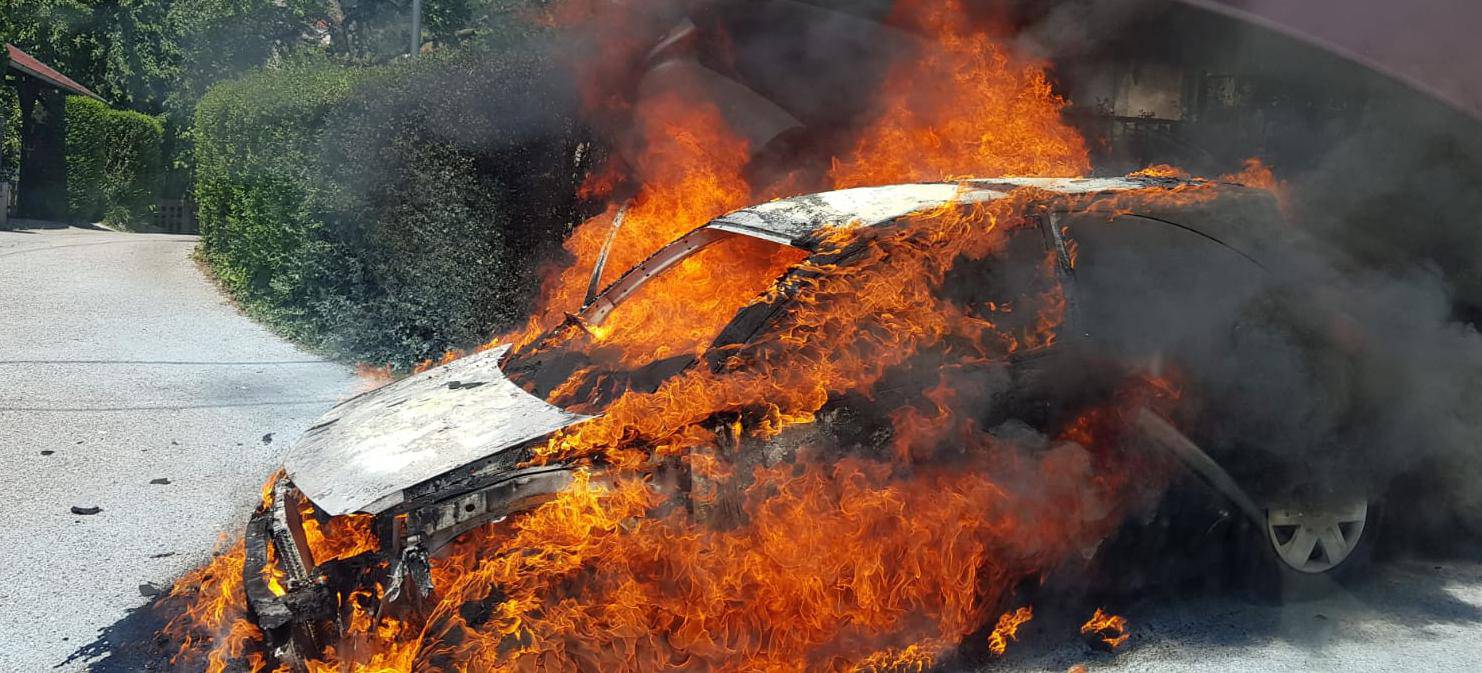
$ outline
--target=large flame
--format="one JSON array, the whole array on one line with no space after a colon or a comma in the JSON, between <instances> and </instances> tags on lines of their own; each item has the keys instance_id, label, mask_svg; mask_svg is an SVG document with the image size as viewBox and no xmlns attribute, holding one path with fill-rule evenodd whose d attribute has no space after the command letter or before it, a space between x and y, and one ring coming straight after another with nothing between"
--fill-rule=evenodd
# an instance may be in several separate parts
<instances>
[{"instance_id":1,"label":"large flame","mask_svg":"<svg viewBox=\"0 0 1482 673\"><path fill-rule=\"evenodd\" d=\"M171 663L184 669L193 668L204 670L208 673L222 673L230 662L241 662L253 673L260 671L266 666L262 653L249 646L260 642L261 633L246 617L245 597L243 590L244 544L239 540L214 557L212 561L179 579L170 593L163 601L167 608L178 610L162 630L162 634L180 644L178 651L171 659Z\"/></svg>"},{"instance_id":2,"label":"large flame","mask_svg":"<svg viewBox=\"0 0 1482 673\"><path fill-rule=\"evenodd\" d=\"M1090 409L1038 439L999 436L981 427L962 395L968 368L1002 369L1007 355L1053 343L1066 307L1058 283L1049 282L1011 306L965 307L943 299L937 290L956 264L1002 255L1012 233L1029 224L1022 213L1046 195L1024 189L992 203L943 207L889 232L852 229L839 221L825 247L861 246L848 268L806 262L792 304L768 338L731 354L719 373L694 367L649 393L624 393L597 419L564 431L536 449L537 460L602 465L604 478L580 471L574 485L531 512L470 532L433 560L434 601L412 618L376 614L377 586L347 598L344 638L308 666L314 671L755 670L921 670L974 635L999 652L1033 613L1009 608L1019 585L1083 556L1116 527L1139 490L1156 487L1158 473L1121 448L1122 413L1170 396L1163 382L1129 380L1117 404ZM885 81L878 113L829 173L837 187L995 175L1081 175L1090 167L1084 143L1065 122L1041 65L1020 61L964 20L957 2L899 2L899 17L934 36L937 47L896 68ZM601 249L614 236L603 284L688 230L773 190L743 177L751 148L728 128L718 109L676 96L659 96L632 113L647 140L634 171L643 181L604 212L577 227L565 244L571 263L546 275L537 309L520 331L495 340L525 345L578 307ZM758 242L744 241L696 255L584 336L619 349L605 366L629 367L702 346L758 285L799 260L795 251L760 252ZM265 666L258 631L244 619L241 544L180 581L166 604L182 611L165 632L182 645L177 664L217 671L232 660L255 672ZM760 445L815 422L831 398L877 395L876 386L924 357L938 363L914 401L888 413L889 444L880 452L854 450L805 432L785 456L756 460ZM340 517L324 525L305 517L314 557L342 559L376 548L367 517ZM670 457L695 473L694 508L652 476L652 467ZM738 514L723 526L706 517L704 505L725 502ZM1079 207L1115 213L1136 196L1079 203ZM1052 280L1055 259L1047 252L1041 267Z\"/></svg>"},{"instance_id":3,"label":"large flame","mask_svg":"<svg viewBox=\"0 0 1482 673\"><path fill-rule=\"evenodd\" d=\"M1039 176L1065 177L1085 174L1091 168L1084 139L1060 117L1066 103L1052 91L1043 64L1021 60L987 34L974 31L965 17L959 0L913 0L896 3L897 17L935 38L925 52L895 67L881 93L882 113L860 137L851 156L837 159L831 173L836 187L930 181L961 177Z\"/></svg>"},{"instance_id":4,"label":"large flame","mask_svg":"<svg viewBox=\"0 0 1482 673\"><path fill-rule=\"evenodd\" d=\"M926 31L933 47L919 58L907 59L893 70L880 91L877 117L861 134L848 156L836 158L830 174L834 188L939 180L972 176L1072 176L1086 174L1090 165L1084 139L1059 116L1066 103L1051 90L1043 64L1019 60L987 35L971 31L957 0L899 2L896 19ZM649 99L631 113L645 146L633 171L644 178L612 243L604 280L637 263L677 236L731 209L746 205L758 194L775 194L776 185L750 186L743 176L750 149L712 105L668 93ZM560 322L565 313L577 309L621 204L613 204L606 212L581 224L563 246L575 262L547 273L536 312L521 331L494 339L489 345L512 342L523 344ZM596 25L628 16L620 10L599 11L584 3L570 3L561 23L573 22L579 16ZM702 280L673 283L694 289L674 299L706 298L716 288ZM579 71L590 77L605 70L601 63L583 63ZM611 37L612 51L627 51L626 40ZM614 177L601 172L593 178L605 188Z\"/></svg>"},{"instance_id":5,"label":"large flame","mask_svg":"<svg viewBox=\"0 0 1482 673\"><path fill-rule=\"evenodd\" d=\"M611 245L601 286L684 233L729 210L746 205L751 192L742 175L749 149L745 141L733 134L715 107L683 100L676 95L662 95L635 112L635 121L642 126L641 137L647 141L638 170L646 179L629 204L614 204L604 213L579 225L563 246L574 262L546 275L537 309L520 333L501 336L490 343L525 343L559 323L566 313L579 308L596 263L613 229L613 220L624 205L627 209ZM703 269L689 268L685 274L704 273Z\"/></svg>"}]
</instances>

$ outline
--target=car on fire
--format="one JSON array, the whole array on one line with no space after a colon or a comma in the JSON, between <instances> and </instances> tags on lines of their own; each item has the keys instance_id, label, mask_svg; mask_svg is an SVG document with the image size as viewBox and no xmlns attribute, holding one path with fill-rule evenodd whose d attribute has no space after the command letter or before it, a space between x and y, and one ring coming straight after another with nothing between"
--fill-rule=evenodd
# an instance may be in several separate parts
<instances>
[{"instance_id":1,"label":"car on fire","mask_svg":"<svg viewBox=\"0 0 1482 673\"><path fill-rule=\"evenodd\" d=\"M1021 214L1032 224L1014 230L986 264L966 265L943 291L965 308L1008 304L1040 282L1061 283L1066 305L1060 339L1013 354L1014 395L993 404L1000 418L1047 421L1059 406L1045 401L1089 393L1091 372L1102 365L1182 372L1191 385L1241 375L1239 354L1201 352L1212 333L1240 333L1242 311L1301 248L1267 191L1235 184L1137 176L1120 178L1015 178L857 188L777 200L727 213L675 240L589 298L564 324L520 347L503 345L457 359L344 401L307 430L286 455L283 472L247 526L244 583L252 615L283 662L301 661L334 638L340 600L352 586L382 585L382 603L434 591L428 560L468 531L542 504L572 482L577 464L532 461L531 449L554 434L593 419L626 390L649 391L691 367L719 369L727 354L764 334L791 299L787 282L820 265L850 265L850 249L824 245L830 226L889 228L915 213L1001 199L1018 188L1032 188L1038 196ZM1281 463L1279 454L1241 446L1221 429L1177 422L1148 409L1136 419L1140 433L1215 492L1228 515L1246 521L1269 571L1288 582L1323 582L1359 567L1371 544L1378 510L1372 493L1312 483L1299 467ZM682 338L706 340L653 350L662 356L598 376L586 375L600 359L595 341L609 317L697 254L738 243L732 255L706 258L717 274L765 256L774 261L745 291L751 299L718 313L720 322L682 331ZM370 519L376 549L349 558L315 559L304 530L351 514ZM1135 200L1113 212L1077 212L1087 197L1146 191L1176 194L1195 186L1210 198L1156 208ZM1248 401L1259 389L1242 388L1225 396ZM1246 371L1250 378L1270 378L1271 371ZM1207 377L1198 370L1199 363L1215 363Z\"/></svg>"}]
</instances>

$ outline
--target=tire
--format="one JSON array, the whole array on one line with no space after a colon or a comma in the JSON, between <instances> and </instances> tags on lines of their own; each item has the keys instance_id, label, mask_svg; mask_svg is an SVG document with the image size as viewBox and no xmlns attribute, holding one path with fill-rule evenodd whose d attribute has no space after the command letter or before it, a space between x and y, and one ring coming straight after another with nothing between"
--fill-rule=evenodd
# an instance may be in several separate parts
<instances>
[{"instance_id":1,"label":"tire","mask_svg":"<svg viewBox=\"0 0 1482 673\"><path fill-rule=\"evenodd\" d=\"M1251 527L1243 543L1251 560L1247 565L1251 573L1250 586L1254 597L1262 602L1281 604L1314 600L1339 592L1367 575L1384 517L1381 503L1364 499L1354 499L1336 506L1298 508L1271 506L1265 509L1265 525Z\"/></svg>"}]
</instances>

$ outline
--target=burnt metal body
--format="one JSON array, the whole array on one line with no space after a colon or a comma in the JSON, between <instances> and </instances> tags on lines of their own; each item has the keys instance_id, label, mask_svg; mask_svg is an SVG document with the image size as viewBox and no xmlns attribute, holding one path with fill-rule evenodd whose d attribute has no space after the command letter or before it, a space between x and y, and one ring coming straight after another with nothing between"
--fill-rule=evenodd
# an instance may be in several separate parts
<instances>
[{"instance_id":1,"label":"burnt metal body","mask_svg":"<svg viewBox=\"0 0 1482 673\"><path fill-rule=\"evenodd\" d=\"M509 349L507 345L458 360L455 366L437 367L339 404L301 436L286 458L284 466L292 481L309 496L318 508L331 516L357 512L380 514L407 499L407 488L588 418L551 405L518 387L501 373L498 362Z\"/></svg>"},{"instance_id":2,"label":"burnt metal body","mask_svg":"<svg viewBox=\"0 0 1482 673\"><path fill-rule=\"evenodd\" d=\"M286 476L275 485L270 502L248 521L244 577L250 608L282 661L292 663L320 648L344 618L338 611L350 589L374 581L386 587L382 605L414 591L422 596L434 590L428 576L428 557L472 529L541 504L572 482L575 467L561 464L530 466L530 447L557 431L593 418L557 407L516 385L500 369L507 345L456 360L342 402L302 436L285 460ZM1047 196L1036 208L1040 243L1057 257L1072 315L1078 312L1075 270L1062 230L1075 213L1059 199L1146 189L1176 189L1189 184L1178 180L1151 178L1010 179L849 189L771 202L725 214L675 241L617 279L580 311L580 319L596 325L629 294L670 266L727 237L746 236L815 252L814 261L848 263L847 252L820 259L817 235L824 226L884 226L906 216L951 204L992 201L1019 187L1035 187ZM381 545L377 553L327 564L316 562L306 544L299 512L302 498L320 515L372 514ZM1279 221L1190 228L1156 214L1129 212L1120 214L1188 232L1240 267L1264 274L1263 256L1282 244ZM1140 424L1151 445L1165 448L1249 515L1253 512L1252 496L1216 461L1162 419L1144 417ZM745 343L786 306L787 297L768 303L753 303L736 315L716 339L716 345ZM1275 217L1269 194L1234 185L1204 185L1222 200L1253 200ZM1094 326L1070 319L1068 348L1097 339ZM275 596L264 573L272 557L283 577L284 593ZM1021 374L1029 381L1053 359L1028 358ZM702 360L693 358L674 368L675 373Z\"/></svg>"}]
</instances>

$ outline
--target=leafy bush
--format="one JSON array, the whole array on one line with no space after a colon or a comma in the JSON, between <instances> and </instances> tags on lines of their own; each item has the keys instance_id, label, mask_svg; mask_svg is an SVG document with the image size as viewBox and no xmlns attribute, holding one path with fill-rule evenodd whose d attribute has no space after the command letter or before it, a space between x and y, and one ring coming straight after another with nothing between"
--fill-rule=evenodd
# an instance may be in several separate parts
<instances>
[{"instance_id":1,"label":"leafy bush","mask_svg":"<svg viewBox=\"0 0 1482 673\"><path fill-rule=\"evenodd\" d=\"M203 255L227 289L250 311L293 336L313 343L318 336L308 313L333 277L331 265L335 254L319 236L323 218L315 215L310 203L315 183L317 137L327 115L347 99L361 73L320 60L299 60L272 71L261 71L211 87L197 106L195 118L196 198Z\"/></svg>"},{"instance_id":2,"label":"leafy bush","mask_svg":"<svg viewBox=\"0 0 1482 673\"><path fill-rule=\"evenodd\" d=\"M164 127L160 119L132 111L112 109L102 102L82 96L69 96L66 102L66 151L68 208L73 217L125 227L134 226L148 219L157 201L164 168L162 153Z\"/></svg>"},{"instance_id":3,"label":"leafy bush","mask_svg":"<svg viewBox=\"0 0 1482 673\"><path fill-rule=\"evenodd\" d=\"M198 204L203 256L245 308L288 335L339 357L404 365L487 339L522 315L534 282L532 264L578 215L575 187L583 169L572 161L583 135L574 118L575 102L550 71L554 63L538 45L515 39L503 47L473 47L375 67L344 66L322 58L300 59L212 87L198 105L195 126Z\"/></svg>"}]
</instances>

